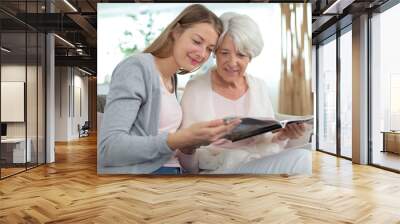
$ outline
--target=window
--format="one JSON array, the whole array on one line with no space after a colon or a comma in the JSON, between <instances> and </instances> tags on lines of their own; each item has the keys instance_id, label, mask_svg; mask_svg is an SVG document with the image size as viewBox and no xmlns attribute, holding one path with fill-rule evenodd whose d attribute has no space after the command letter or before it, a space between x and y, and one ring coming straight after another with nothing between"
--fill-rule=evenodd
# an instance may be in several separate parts
<instances>
[{"instance_id":1,"label":"window","mask_svg":"<svg viewBox=\"0 0 400 224\"><path fill-rule=\"evenodd\" d=\"M352 158L352 33L350 29L349 31L345 33L340 36L340 145L340 154L345 157Z\"/></svg>"},{"instance_id":2,"label":"window","mask_svg":"<svg viewBox=\"0 0 400 224\"><path fill-rule=\"evenodd\" d=\"M1 55L0 60L1 101L0 108L1 114L13 115L10 120L3 116L1 119L2 128L5 124L7 128L0 145L0 178L4 178L11 175L18 173L45 163L45 61L46 57L45 46L46 41L45 34L39 32L33 28L30 28L1 12L0 15L4 21L9 21L9 23L3 23L0 32ZM36 13L41 12L41 5L44 5L45 1L37 1L33 2L19 2L18 5L21 9L21 13ZM17 105L18 111L12 111L8 105L13 103ZM10 102L10 99L19 99L14 102ZM12 94L14 98L10 97Z\"/></svg>"},{"instance_id":3,"label":"window","mask_svg":"<svg viewBox=\"0 0 400 224\"><path fill-rule=\"evenodd\" d=\"M381 166L397 170L400 170L400 151L394 154L393 150L388 150L388 144L393 145L396 150L400 147L400 141L394 139L400 138L400 132L396 138L391 131L395 131L400 129L400 104L398 98L400 91L400 64L398 60L398 52L400 52L400 33L395 28L400 20L400 5L397 5L379 14L374 15L371 19L371 38L372 42L371 69L371 90L372 96L370 101L371 105L371 115L372 124L371 128L372 142L372 163ZM384 139L385 135L389 138Z\"/></svg>"},{"instance_id":4,"label":"window","mask_svg":"<svg viewBox=\"0 0 400 224\"><path fill-rule=\"evenodd\" d=\"M319 46L318 51L318 94L318 125L318 149L324 151L332 153L336 153L336 40L332 38L332 40L324 44Z\"/></svg>"},{"instance_id":5,"label":"window","mask_svg":"<svg viewBox=\"0 0 400 224\"><path fill-rule=\"evenodd\" d=\"M389 117L390 123L390 130L392 130L396 131L400 130L400 102L399 98L400 94L400 73L398 74L390 74L390 119Z\"/></svg>"}]
</instances>

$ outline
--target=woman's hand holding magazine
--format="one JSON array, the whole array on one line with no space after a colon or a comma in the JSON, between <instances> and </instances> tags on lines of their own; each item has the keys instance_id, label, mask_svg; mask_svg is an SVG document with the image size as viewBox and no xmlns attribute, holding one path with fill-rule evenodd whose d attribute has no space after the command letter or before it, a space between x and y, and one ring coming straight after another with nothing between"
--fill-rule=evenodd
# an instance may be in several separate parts
<instances>
[{"instance_id":1,"label":"woman's hand holding magazine","mask_svg":"<svg viewBox=\"0 0 400 224\"><path fill-rule=\"evenodd\" d=\"M167 141L169 146L172 148L178 148L182 152L186 154L190 154L194 153L195 149L199 147L208 145L221 140L228 133L238 125L240 124L241 120L238 118L234 119L231 119L228 121L221 119L214 120L212 121L195 123L188 127L180 130L175 133L170 134ZM176 137L177 135L181 135L180 139L185 140L179 142Z\"/></svg>"},{"instance_id":2,"label":"woman's hand holding magazine","mask_svg":"<svg viewBox=\"0 0 400 224\"><path fill-rule=\"evenodd\" d=\"M292 138L294 139L300 137L304 132L306 123L307 124L313 125L313 116L308 116L304 117L301 117L298 119L279 121L274 119L268 118L255 118L245 117L241 118L241 123L232 130L231 133L227 134L224 138L229 140L233 142L237 141L258 135L269 132L279 132L276 136L277 140L284 140L288 138ZM224 120L227 121L231 120L236 118L225 118Z\"/></svg>"},{"instance_id":3,"label":"woman's hand holding magazine","mask_svg":"<svg viewBox=\"0 0 400 224\"><path fill-rule=\"evenodd\" d=\"M283 128L279 130L276 135L273 136L272 142L278 143L287 139L297 139L301 137L304 133L306 129L304 123L290 123Z\"/></svg>"}]
</instances>

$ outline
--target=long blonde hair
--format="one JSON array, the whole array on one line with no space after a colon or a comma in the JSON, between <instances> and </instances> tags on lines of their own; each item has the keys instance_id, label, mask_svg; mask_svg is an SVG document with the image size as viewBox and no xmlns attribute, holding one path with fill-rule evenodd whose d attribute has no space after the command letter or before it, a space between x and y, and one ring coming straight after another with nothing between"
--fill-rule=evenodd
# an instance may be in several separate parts
<instances>
[{"instance_id":1,"label":"long blonde hair","mask_svg":"<svg viewBox=\"0 0 400 224\"><path fill-rule=\"evenodd\" d=\"M182 29L181 32L195 24L202 23L208 23L212 25L215 30L219 35L222 33L223 27L221 20L212 12L204 6L199 4L194 4L185 8L166 28L155 40L152 44L143 51L145 53L150 53L157 57L164 58L171 56L172 48L174 43L172 33L176 28Z\"/></svg>"}]
</instances>

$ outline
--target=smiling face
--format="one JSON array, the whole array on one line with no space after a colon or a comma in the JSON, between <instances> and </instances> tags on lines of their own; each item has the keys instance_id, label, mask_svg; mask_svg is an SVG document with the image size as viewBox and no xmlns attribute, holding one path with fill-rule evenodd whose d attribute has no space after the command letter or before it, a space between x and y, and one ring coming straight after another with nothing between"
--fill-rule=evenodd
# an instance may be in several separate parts
<instances>
[{"instance_id":1,"label":"smiling face","mask_svg":"<svg viewBox=\"0 0 400 224\"><path fill-rule=\"evenodd\" d=\"M177 66L191 72L205 62L209 57L215 46L218 38L218 34L215 30L211 24L205 23L198 23L200 24L195 24L180 33L174 32L173 35L174 39L173 56L175 59Z\"/></svg>"},{"instance_id":2,"label":"smiling face","mask_svg":"<svg viewBox=\"0 0 400 224\"><path fill-rule=\"evenodd\" d=\"M223 80L230 83L238 80L244 77L247 66L250 61L250 57L244 53L237 50L235 45L232 39L229 35L226 35L218 48L216 52L217 74Z\"/></svg>"}]
</instances>

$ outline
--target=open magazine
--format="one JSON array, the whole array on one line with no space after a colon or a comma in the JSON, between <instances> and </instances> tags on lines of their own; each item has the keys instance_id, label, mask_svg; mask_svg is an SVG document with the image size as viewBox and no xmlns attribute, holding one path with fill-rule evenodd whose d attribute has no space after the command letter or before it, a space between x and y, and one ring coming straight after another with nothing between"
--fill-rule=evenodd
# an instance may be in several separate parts
<instances>
[{"instance_id":1,"label":"open magazine","mask_svg":"<svg viewBox=\"0 0 400 224\"><path fill-rule=\"evenodd\" d=\"M257 118L245 117L241 118L241 123L231 131L231 133L223 137L233 142L265 133L278 131L280 129L285 128L286 125L293 123L300 123L313 124L313 116L305 116L298 119L288 120L279 121L274 119L268 118ZM226 121L236 118L225 118Z\"/></svg>"}]
</instances>

